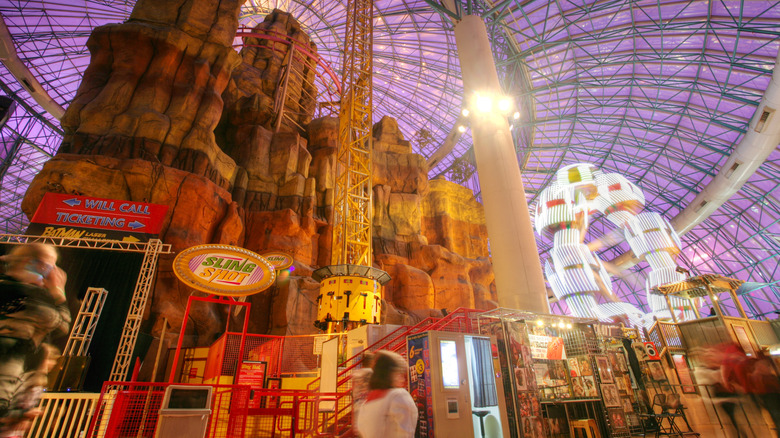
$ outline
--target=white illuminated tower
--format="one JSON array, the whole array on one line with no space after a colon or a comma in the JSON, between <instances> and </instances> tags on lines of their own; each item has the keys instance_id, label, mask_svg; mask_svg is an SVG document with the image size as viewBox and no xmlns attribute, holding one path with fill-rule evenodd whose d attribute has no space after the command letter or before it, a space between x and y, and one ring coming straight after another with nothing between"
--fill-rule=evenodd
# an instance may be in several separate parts
<instances>
[{"instance_id":1,"label":"white illuminated tower","mask_svg":"<svg viewBox=\"0 0 780 438\"><path fill-rule=\"evenodd\" d=\"M680 241L678 236L667 220L655 212L644 212L631 219L625 228L625 235L635 255L649 264L651 268L646 280L647 299L651 309L660 319L670 318L669 310L673 311L678 319L691 319L695 316L690 300L674 296L665 296L652 292L656 286L678 282L684 280L685 276L676 270L677 266L674 260L680 251Z\"/></svg>"},{"instance_id":2,"label":"white illuminated tower","mask_svg":"<svg viewBox=\"0 0 780 438\"><path fill-rule=\"evenodd\" d=\"M636 324L643 319L643 313L634 306L619 300L612 292L611 280L602 261L583 241L592 214L599 213L624 233L625 237L636 256L647 261L651 268L646 281L646 291L653 314L664 319L671 317L670 307L680 319L688 319L694 316L690 303L678 297L666 297L651 293L654 287L683 280L684 276L676 271L675 257L680 253L680 240L667 221L655 212L642 212L646 200L640 189L623 176L615 173L603 173L590 164L578 163L558 169L554 180L540 195L535 211L535 226L537 233L552 236L553 244L549 259L545 264L545 273L555 296L566 304L573 315L581 317L604 318L624 316ZM604 296L607 302L597 305L596 293Z\"/></svg>"},{"instance_id":3,"label":"white illuminated tower","mask_svg":"<svg viewBox=\"0 0 780 438\"><path fill-rule=\"evenodd\" d=\"M550 253L550 259L545 264L545 272L556 297L565 302L575 316L584 317L598 317L595 293L605 289L611 291L611 282L607 273L600 261L583 242L589 219L589 206L598 193L594 175L595 167L589 164L578 164L560 169L556 174L556 179L541 194L537 205L535 225L537 233L551 235L554 243Z\"/></svg>"}]
</instances>

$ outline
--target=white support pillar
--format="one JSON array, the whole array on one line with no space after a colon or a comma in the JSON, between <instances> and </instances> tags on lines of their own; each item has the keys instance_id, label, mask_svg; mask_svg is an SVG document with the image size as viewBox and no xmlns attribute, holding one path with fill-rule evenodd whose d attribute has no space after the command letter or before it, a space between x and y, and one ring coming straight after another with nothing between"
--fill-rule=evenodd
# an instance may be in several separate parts
<instances>
[{"instance_id":1,"label":"white support pillar","mask_svg":"<svg viewBox=\"0 0 780 438\"><path fill-rule=\"evenodd\" d=\"M549 313L549 306L541 264L518 162L509 126L505 116L496 111L481 113L472 110L470 115L472 135L491 251L499 306L541 313ZM502 94L485 25L481 17L470 15L455 24L455 34L467 103L471 93L478 93L498 98Z\"/></svg>"}]
</instances>

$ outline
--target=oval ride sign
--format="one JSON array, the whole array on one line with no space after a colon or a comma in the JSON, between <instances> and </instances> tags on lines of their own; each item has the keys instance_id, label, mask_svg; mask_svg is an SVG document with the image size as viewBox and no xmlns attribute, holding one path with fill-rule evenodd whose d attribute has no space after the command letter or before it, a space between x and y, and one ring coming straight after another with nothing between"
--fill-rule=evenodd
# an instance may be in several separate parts
<instances>
[{"instance_id":1,"label":"oval ride sign","mask_svg":"<svg viewBox=\"0 0 780 438\"><path fill-rule=\"evenodd\" d=\"M174 260L173 265L175 275L187 285L203 292L224 296L245 296L257 293L269 287L275 281L275 269L268 261L261 256L249 250L229 245L208 244L195 246L182 251Z\"/></svg>"},{"instance_id":2,"label":"oval ride sign","mask_svg":"<svg viewBox=\"0 0 780 438\"><path fill-rule=\"evenodd\" d=\"M285 269L289 267L293 264L293 258L291 255L281 252L267 252L262 254L262 257L278 270Z\"/></svg>"}]
</instances>

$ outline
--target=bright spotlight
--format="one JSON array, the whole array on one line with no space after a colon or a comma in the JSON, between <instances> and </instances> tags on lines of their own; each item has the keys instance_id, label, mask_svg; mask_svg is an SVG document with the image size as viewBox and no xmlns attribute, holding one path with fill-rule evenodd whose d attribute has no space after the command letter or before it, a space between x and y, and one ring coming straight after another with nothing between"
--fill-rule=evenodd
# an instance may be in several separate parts
<instances>
[{"instance_id":1,"label":"bright spotlight","mask_svg":"<svg viewBox=\"0 0 780 438\"><path fill-rule=\"evenodd\" d=\"M466 127L462 125L459 125L458 128L457 128L460 133L464 133L466 131Z\"/></svg>"},{"instance_id":2,"label":"bright spotlight","mask_svg":"<svg viewBox=\"0 0 780 438\"><path fill-rule=\"evenodd\" d=\"M499 100L497 105L499 111L505 114L509 112L512 108L512 103L511 99L507 97L504 97Z\"/></svg>"},{"instance_id":3,"label":"bright spotlight","mask_svg":"<svg viewBox=\"0 0 780 438\"><path fill-rule=\"evenodd\" d=\"M544 324L542 320L537 320L536 323L536 325L541 327L541 326L545 325Z\"/></svg>"},{"instance_id":4,"label":"bright spotlight","mask_svg":"<svg viewBox=\"0 0 780 438\"><path fill-rule=\"evenodd\" d=\"M486 113L492 110L493 103L490 97L482 95L476 95L473 107L479 112Z\"/></svg>"},{"instance_id":5,"label":"bright spotlight","mask_svg":"<svg viewBox=\"0 0 780 438\"><path fill-rule=\"evenodd\" d=\"M520 114L519 111L515 111L513 115L513 119L517 120L518 119L520 118Z\"/></svg>"},{"instance_id":6,"label":"bright spotlight","mask_svg":"<svg viewBox=\"0 0 780 438\"><path fill-rule=\"evenodd\" d=\"M467 108L463 108L462 110L462 114L464 117L468 117L470 113L470 112Z\"/></svg>"}]
</instances>

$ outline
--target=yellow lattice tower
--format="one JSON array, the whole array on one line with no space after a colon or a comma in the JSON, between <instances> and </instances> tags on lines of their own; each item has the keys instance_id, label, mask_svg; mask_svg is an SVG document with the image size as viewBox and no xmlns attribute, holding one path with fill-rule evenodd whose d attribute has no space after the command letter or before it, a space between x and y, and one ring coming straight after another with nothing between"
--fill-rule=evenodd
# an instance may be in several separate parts
<instances>
[{"instance_id":1,"label":"yellow lattice tower","mask_svg":"<svg viewBox=\"0 0 780 438\"><path fill-rule=\"evenodd\" d=\"M340 115L338 164L336 186L333 250L331 264L346 263L371 266L371 198L372 184L371 180L372 78L372 41L371 0L353 0L348 3L343 71L343 76Z\"/></svg>"},{"instance_id":2,"label":"yellow lattice tower","mask_svg":"<svg viewBox=\"0 0 780 438\"><path fill-rule=\"evenodd\" d=\"M351 0L347 3L339 135L340 143L337 162L334 207L334 222L331 265L321 268L314 272L313 277L322 283L318 300L318 325L334 329L334 325L342 324L341 330L355 324L380 323L380 310L381 288L390 278L388 274L372 267L371 235L372 191L371 153L372 145L372 20L373 0Z\"/></svg>"}]
</instances>

